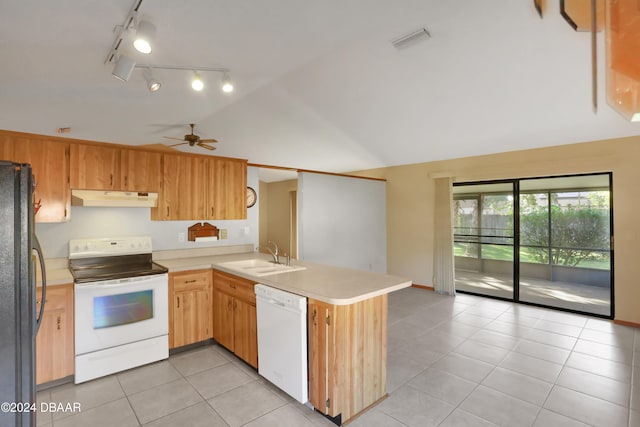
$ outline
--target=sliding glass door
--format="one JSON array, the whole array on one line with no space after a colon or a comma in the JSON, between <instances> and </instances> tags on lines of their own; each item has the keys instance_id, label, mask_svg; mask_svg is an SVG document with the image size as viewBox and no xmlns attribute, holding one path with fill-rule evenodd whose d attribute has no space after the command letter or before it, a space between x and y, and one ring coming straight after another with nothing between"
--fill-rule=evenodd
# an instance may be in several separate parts
<instances>
[{"instance_id":1,"label":"sliding glass door","mask_svg":"<svg viewBox=\"0 0 640 427\"><path fill-rule=\"evenodd\" d=\"M472 184L453 187L454 205L454 233L455 279L457 290L510 299L514 297L514 183L511 182Z\"/></svg>"},{"instance_id":2,"label":"sliding glass door","mask_svg":"<svg viewBox=\"0 0 640 427\"><path fill-rule=\"evenodd\" d=\"M531 303L606 316L611 316L611 255L610 246L611 227L609 174L520 180L520 255L519 272L520 300Z\"/></svg>"},{"instance_id":3,"label":"sliding glass door","mask_svg":"<svg viewBox=\"0 0 640 427\"><path fill-rule=\"evenodd\" d=\"M613 315L612 261L611 244L612 223L611 206L611 174L594 174L562 177L526 179L486 183L455 184L453 189L454 207L454 240L456 289L460 291L609 317Z\"/></svg>"}]
</instances>

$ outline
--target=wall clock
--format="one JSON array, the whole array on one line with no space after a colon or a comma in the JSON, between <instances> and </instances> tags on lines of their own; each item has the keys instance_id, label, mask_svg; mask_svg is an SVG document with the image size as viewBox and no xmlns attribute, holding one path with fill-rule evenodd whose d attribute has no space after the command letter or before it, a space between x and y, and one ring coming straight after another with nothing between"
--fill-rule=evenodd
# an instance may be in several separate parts
<instances>
[{"instance_id":1,"label":"wall clock","mask_svg":"<svg viewBox=\"0 0 640 427\"><path fill-rule=\"evenodd\" d=\"M255 190L251 187L247 187L246 202L247 200L247 208L254 206L257 200L257 195Z\"/></svg>"}]
</instances>

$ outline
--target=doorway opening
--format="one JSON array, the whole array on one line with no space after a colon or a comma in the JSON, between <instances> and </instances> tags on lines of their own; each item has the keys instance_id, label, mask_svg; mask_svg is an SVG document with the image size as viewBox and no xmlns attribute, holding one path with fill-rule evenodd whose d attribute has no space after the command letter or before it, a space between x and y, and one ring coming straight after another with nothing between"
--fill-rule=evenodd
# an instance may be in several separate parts
<instances>
[{"instance_id":1,"label":"doorway opening","mask_svg":"<svg viewBox=\"0 0 640 427\"><path fill-rule=\"evenodd\" d=\"M612 200L610 173L522 179L474 183L455 183L453 189L455 278L457 291L605 317L612 318L614 313L613 301Z\"/></svg>"}]
</instances>

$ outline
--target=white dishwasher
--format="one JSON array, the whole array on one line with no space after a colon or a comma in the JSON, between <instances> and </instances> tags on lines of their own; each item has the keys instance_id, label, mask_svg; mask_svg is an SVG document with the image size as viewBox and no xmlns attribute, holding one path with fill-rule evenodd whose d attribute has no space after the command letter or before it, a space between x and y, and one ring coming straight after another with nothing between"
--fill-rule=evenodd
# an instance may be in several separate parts
<instances>
[{"instance_id":1,"label":"white dishwasher","mask_svg":"<svg viewBox=\"0 0 640 427\"><path fill-rule=\"evenodd\" d=\"M308 399L307 348L307 298L257 283L255 287L257 316L258 356L259 374L301 403L306 403Z\"/></svg>"}]
</instances>

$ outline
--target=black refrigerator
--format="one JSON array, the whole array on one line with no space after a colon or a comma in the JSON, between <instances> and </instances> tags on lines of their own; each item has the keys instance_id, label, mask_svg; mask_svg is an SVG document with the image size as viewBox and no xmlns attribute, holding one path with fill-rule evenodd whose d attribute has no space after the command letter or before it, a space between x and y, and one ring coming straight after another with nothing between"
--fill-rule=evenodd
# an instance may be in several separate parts
<instances>
[{"instance_id":1,"label":"black refrigerator","mask_svg":"<svg viewBox=\"0 0 640 427\"><path fill-rule=\"evenodd\" d=\"M0 406L0 426L36 426L35 375L35 343L45 299L43 294L40 312L36 314L36 262L40 263L42 275L42 291L44 295L46 287L42 252L34 232L34 179L30 165L0 160Z\"/></svg>"}]
</instances>

